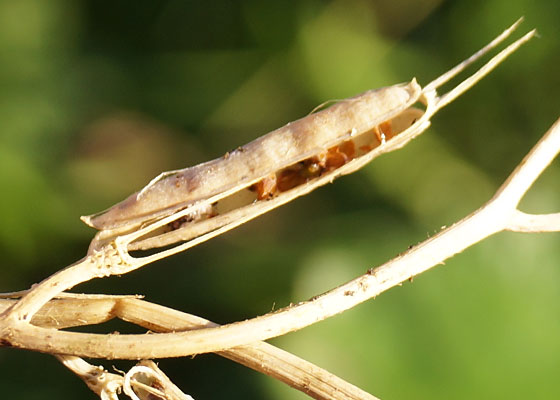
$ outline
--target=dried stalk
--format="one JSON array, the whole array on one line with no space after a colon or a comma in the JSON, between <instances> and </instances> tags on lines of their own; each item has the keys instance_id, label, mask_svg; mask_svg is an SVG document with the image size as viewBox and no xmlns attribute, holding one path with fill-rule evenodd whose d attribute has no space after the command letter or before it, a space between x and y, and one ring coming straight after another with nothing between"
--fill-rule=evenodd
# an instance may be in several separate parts
<instances>
[{"instance_id":1,"label":"dried stalk","mask_svg":"<svg viewBox=\"0 0 560 400\"><path fill-rule=\"evenodd\" d=\"M516 208L521 199L534 182L560 151L560 118L530 152L488 203L467 217L398 257L358 278L313 300L293 306L269 315L219 328L209 328L176 334L135 336L136 340L142 340L145 346L151 346L179 336L187 344L191 335L199 339L198 348L193 354L246 344L256 338L267 338L297 329L345 310L394 286L442 262L449 257L492 234L504 230L520 232L545 232L560 231L560 213L541 215L524 214ZM32 322L37 325L62 327L101 322L113 317L118 317L156 331L165 331L181 329L193 329L194 325L208 326L209 322L174 310L165 309L130 296L91 296L85 299L74 298L54 300L40 310ZM99 370L76 358L65 356L61 359L74 370L81 368L88 384L95 392L100 386L90 378L99 376ZM62 332L30 325L31 330L40 330L31 334L31 338L39 339L41 334L49 334L47 341L56 346L70 332ZM55 353L64 352L69 348L63 347L29 347L37 350ZM81 308L83 314L76 315L68 311L77 309L72 302L85 302L90 308ZM332 375L322 383L340 390L341 384ZM89 352L76 354L83 356L98 356L104 351L92 352L90 341L85 348L89 348ZM95 339L94 347L102 343L103 335L86 335L88 339ZM229 339L231 331L239 331L243 332L243 338ZM2 300L0 309L7 309L16 300ZM222 355L230 354L236 360L236 353L244 348L225 350ZM368 398L351 396L330 398ZM310 375L319 376L315 371ZM298 381L292 377L291 383ZM115 381L119 380L109 375Z\"/></svg>"},{"instance_id":2,"label":"dried stalk","mask_svg":"<svg viewBox=\"0 0 560 400\"><path fill-rule=\"evenodd\" d=\"M152 332L176 332L220 326L211 321L179 311L145 301L133 296L85 295L71 294L65 293L65 298L52 300L39 310L30 322L37 326L60 329L71 327L98 324L116 318L141 326ZM375 400L375 397L311 363L267 343L259 342L218 352L217 354L277 379L316 399L352 400L363 399ZM114 391L114 384L106 388L106 382L117 379L118 375L111 374L99 367L90 365L76 357L64 356L63 363L84 380L93 391L99 394L102 389L108 392ZM15 303L14 299L0 301L0 312L6 310ZM95 378L103 377L102 382L95 382Z\"/></svg>"},{"instance_id":3,"label":"dried stalk","mask_svg":"<svg viewBox=\"0 0 560 400\"><path fill-rule=\"evenodd\" d=\"M377 268L312 300L295 305L264 316L215 328L209 328L193 331L153 335L106 335L52 331L20 322L5 326L2 332L4 339L13 346L46 352L69 354L85 357L134 359L176 357L218 351L276 337L302 328L337 314L378 295L388 289L427 270L485 238L502 230L535 231L537 227L531 224L535 220L544 231L560 231L557 214L547 223L543 223L544 215L534 218L520 218L516 207L525 193L560 150L560 119L550 129L531 151L490 201L478 210L432 237Z\"/></svg>"}]
</instances>

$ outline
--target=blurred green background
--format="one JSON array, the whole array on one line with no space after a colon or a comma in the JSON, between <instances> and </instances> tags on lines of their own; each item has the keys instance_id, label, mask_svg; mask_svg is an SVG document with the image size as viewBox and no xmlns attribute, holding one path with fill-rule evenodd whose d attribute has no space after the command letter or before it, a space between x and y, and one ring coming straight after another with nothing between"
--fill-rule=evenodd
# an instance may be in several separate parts
<instances>
[{"instance_id":1,"label":"blurred green background","mask_svg":"<svg viewBox=\"0 0 560 400\"><path fill-rule=\"evenodd\" d=\"M344 98L366 90L418 78L423 85L473 53L521 16L527 17L519 33L538 27L541 37L529 43L482 82L435 117L429 131L402 150L382 157L363 170L192 250L120 278L100 280L75 288L87 292L145 294L147 299L225 323L247 318L311 297L363 273L460 218L484 203L559 115L560 3L553 1L506 0L292 1L134 1L0 0L0 215L1 291L22 290L83 256L94 233L77 218L104 209L137 190L161 171L189 166L215 157L307 113L325 100ZM560 394L560 257L559 234L498 234L418 278L342 315L299 332L272 341L384 399L558 398ZM211 354L159 362L176 384L197 399L304 399L303 395L272 380ZM0 348L1 381L5 397L26 399L95 398L86 386L50 356ZM525 212L556 212L560 210L559 163L554 163L523 202ZM127 332L126 325L109 324L96 330ZM133 363L114 361L103 365L127 368Z\"/></svg>"}]
</instances>

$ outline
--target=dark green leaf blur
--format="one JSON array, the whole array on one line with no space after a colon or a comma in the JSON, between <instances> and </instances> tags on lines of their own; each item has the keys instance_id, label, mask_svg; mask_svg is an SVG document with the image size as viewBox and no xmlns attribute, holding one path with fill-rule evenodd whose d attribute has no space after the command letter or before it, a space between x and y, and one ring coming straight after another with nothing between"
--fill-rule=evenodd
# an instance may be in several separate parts
<instances>
[{"instance_id":1,"label":"dark green leaf blur","mask_svg":"<svg viewBox=\"0 0 560 400\"><path fill-rule=\"evenodd\" d=\"M80 222L79 216L101 211L142 187L160 172L207 161L307 113L325 100L345 98L369 89L408 81L415 76L422 86L473 53L521 16L527 18L515 37L536 26L541 34L466 94L435 116L431 129L402 150L382 157L363 169L208 243L120 278L98 280L75 288L90 293L144 294L148 300L226 323L248 318L318 295L397 255L482 205L560 114L560 2L527 0L231 1L182 1L4 0L0 4L0 292L24 289L84 256L95 232ZM339 375L382 399L560 398L560 234L529 234L500 234L477 245L431 271L340 316L271 342ZM305 395L213 354L193 358L160 360L160 365L177 385L196 399L305 399ZM95 399L95 395L51 356L4 348L0 350L1 381L5 398L38 399ZM560 170L558 161L545 173L521 205L528 212L560 212ZM97 332L139 332L122 322L88 329ZM133 362L93 360L108 368L128 369Z\"/></svg>"}]
</instances>

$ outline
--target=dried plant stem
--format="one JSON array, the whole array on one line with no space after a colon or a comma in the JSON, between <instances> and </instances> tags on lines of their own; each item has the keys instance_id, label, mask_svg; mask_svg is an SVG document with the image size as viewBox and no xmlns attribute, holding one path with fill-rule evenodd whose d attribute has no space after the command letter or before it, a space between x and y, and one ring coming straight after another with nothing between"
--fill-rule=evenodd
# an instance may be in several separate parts
<instances>
[{"instance_id":1,"label":"dried plant stem","mask_svg":"<svg viewBox=\"0 0 560 400\"><path fill-rule=\"evenodd\" d=\"M355 386L318 367L311 363L264 342L256 342L250 344L229 349L217 353L217 354L232 360L273 377L303 392L316 399L355 399L372 400L376 398ZM169 332L199 329L203 327L217 327L220 326L205 319L136 299L125 299L121 302L122 308L119 312L119 318L147 328L156 332Z\"/></svg>"},{"instance_id":2,"label":"dried plant stem","mask_svg":"<svg viewBox=\"0 0 560 400\"><path fill-rule=\"evenodd\" d=\"M224 326L193 331L153 335L104 335L54 331L30 325L23 321L2 321L2 338L13 346L47 352L77 355L86 357L125 358L132 359L174 357L219 351L279 336L302 328L342 312L378 295L388 289L429 269L486 237L503 230L534 230L531 225L532 218L520 218L516 208L521 198L542 172L560 151L560 120L558 120L525 158L495 195L491 201L467 217L385 264L317 298L253 319ZM560 230L558 218L554 218L547 224L540 217L537 222L546 231Z\"/></svg>"},{"instance_id":3,"label":"dried plant stem","mask_svg":"<svg viewBox=\"0 0 560 400\"><path fill-rule=\"evenodd\" d=\"M75 326L81 326L102 323L114 318L118 318L146 328L153 332L175 332L219 326L205 319L136 298L132 296L113 296L65 294L65 298L52 300L37 312L31 321L33 325L60 329ZM375 397L311 363L264 342L259 342L226 350L217 354L277 379L316 399L353 400L375 400ZM94 392L99 394L104 390L108 393L114 392L114 381L120 382L117 375L106 372L101 367L93 366L75 356L59 356L60 361L84 380ZM0 300L0 311L9 308L16 300Z\"/></svg>"}]
</instances>

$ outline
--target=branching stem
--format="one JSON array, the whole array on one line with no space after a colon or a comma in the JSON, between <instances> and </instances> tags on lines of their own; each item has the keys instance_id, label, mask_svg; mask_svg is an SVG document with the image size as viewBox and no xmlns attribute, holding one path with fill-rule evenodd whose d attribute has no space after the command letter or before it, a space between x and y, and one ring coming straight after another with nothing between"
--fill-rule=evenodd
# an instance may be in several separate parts
<instances>
[{"instance_id":1,"label":"branching stem","mask_svg":"<svg viewBox=\"0 0 560 400\"><path fill-rule=\"evenodd\" d=\"M70 354L85 357L94 357L132 359L176 357L219 351L268 339L297 330L340 313L389 289L439 264L488 236L506 229L532 231L531 221L547 227L546 231L551 231L558 218L548 225L542 221L547 217L521 218L516 208L521 198L542 172L560 151L560 120L558 120L538 143L498 191L492 200L475 212L397 257L353 280L309 301L303 302L260 317L215 328L155 335L105 335L55 331L33 326L21 321L2 327L3 337L15 346L44 352Z\"/></svg>"}]
</instances>

